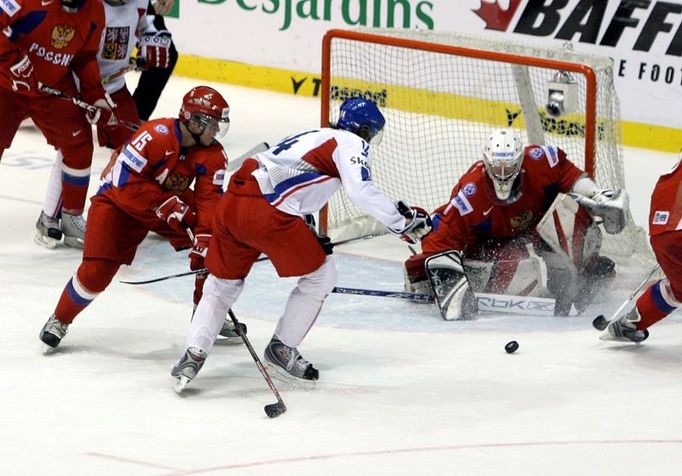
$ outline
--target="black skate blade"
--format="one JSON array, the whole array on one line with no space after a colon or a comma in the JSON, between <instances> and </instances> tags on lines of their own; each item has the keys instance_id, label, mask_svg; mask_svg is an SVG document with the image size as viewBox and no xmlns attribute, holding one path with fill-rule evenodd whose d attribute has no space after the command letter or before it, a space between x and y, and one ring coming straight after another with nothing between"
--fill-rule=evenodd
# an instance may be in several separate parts
<instances>
[{"instance_id":1,"label":"black skate blade","mask_svg":"<svg viewBox=\"0 0 682 476\"><path fill-rule=\"evenodd\" d=\"M608 326L609 322L603 315L599 315L593 320L592 324L595 329L600 331L604 331Z\"/></svg>"},{"instance_id":2,"label":"black skate blade","mask_svg":"<svg viewBox=\"0 0 682 476\"><path fill-rule=\"evenodd\" d=\"M277 402L277 403L266 405L264 406L264 410L266 414L269 418L275 418L286 412L287 408L283 402Z\"/></svg>"}]
</instances>

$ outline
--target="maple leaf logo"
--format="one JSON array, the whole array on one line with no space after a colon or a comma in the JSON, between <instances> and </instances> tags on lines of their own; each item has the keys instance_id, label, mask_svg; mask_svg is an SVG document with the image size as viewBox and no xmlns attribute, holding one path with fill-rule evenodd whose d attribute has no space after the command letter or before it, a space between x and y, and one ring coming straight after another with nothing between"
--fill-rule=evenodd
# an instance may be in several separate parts
<instances>
[{"instance_id":1,"label":"maple leaf logo","mask_svg":"<svg viewBox=\"0 0 682 476\"><path fill-rule=\"evenodd\" d=\"M481 7L477 10L471 10L486 22L485 30L486 29L502 31L506 31L516 11L520 5L522 0L510 0L508 8L505 10L499 5L498 0L496 0L492 3L481 0Z\"/></svg>"}]
</instances>

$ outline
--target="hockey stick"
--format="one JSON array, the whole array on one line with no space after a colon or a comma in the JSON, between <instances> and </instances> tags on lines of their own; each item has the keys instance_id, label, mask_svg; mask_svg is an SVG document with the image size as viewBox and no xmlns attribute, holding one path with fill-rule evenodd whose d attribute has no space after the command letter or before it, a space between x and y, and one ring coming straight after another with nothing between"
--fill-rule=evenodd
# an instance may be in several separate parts
<instances>
[{"instance_id":1,"label":"hockey stick","mask_svg":"<svg viewBox=\"0 0 682 476\"><path fill-rule=\"evenodd\" d=\"M245 345L252 357L255 363L266 382L277 399L277 403L269 404L264 406L264 410L267 416L271 418L277 417L286 412L287 408L273 382L259 357L258 357L245 333L243 333L240 325L232 309L228 309L228 314L234 325L236 331L242 339Z\"/></svg>"},{"instance_id":2,"label":"hockey stick","mask_svg":"<svg viewBox=\"0 0 682 476\"><path fill-rule=\"evenodd\" d=\"M51 87L40 82L38 86L41 91L54 96L70 101L77 106L93 114L95 114L102 109L98 107L76 98L68 95L57 89ZM118 123L127 128L136 132L140 125L127 121L117 119Z\"/></svg>"},{"instance_id":3,"label":"hockey stick","mask_svg":"<svg viewBox=\"0 0 682 476\"><path fill-rule=\"evenodd\" d=\"M240 167L245 160L257 154L266 150L270 147L267 142L261 142L250 149L235 159L229 161L227 169L230 173Z\"/></svg>"},{"instance_id":4,"label":"hockey stick","mask_svg":"<svg viewBox=\"0 0 682 476\"><path fill-rule=\"evenodd\" d=\"M240 324L231 308L228 310L228 314L234 325L237 333L242 339L262 375L270 388L277 399L277 403L269 404L264 407L264 410L268 417L274 418L285 412L287 408L265 368L253 348L245 333L243 333ZM195 236L191 229L186 226L185 229L190 240L195 241Z\"/></svg>"},{"instance_id":5,"label":"hockey stick","mask_svg":"<svg viewBox=\"0 0 682 476\"><path fill-rule=\"evenodd\" d=\"M610 319L607 320L604 315L598 315L592 322L594 328L600 331L604 331L610 323L617 319L620 313L630 304L658 270L660 269L660 265L656 264L640 284L612 315Z\"/></svg>"},{"instance_id":6,"label":"hockey stick","mask_svg":"<svg viewBox=\"0 0 682 476\"><path fill-rule=\"evenodd\" d=\"M541 317L554 315L555 299L513 295L478 293L473 293L478 307L478 313L493 313L516 314L527 316L537 316ZM398 298L418 303L434 303L434 297L428 294L358 288L336 287L330 292L334 293L378 297Z\"/></svg>"},{"instance_id":7,"label":"hockey stick","mask_svg":"<svg viewBox=\"0 0 682 476\"><path fill-rule=\"evenodd\" d=\"M146 62L143 58L139 58L131 57L128 65L115 72L101 78L101 84L105 85L122 76L132 71L141 71L144 67Z\"/></svg>"},{"instance_id":8,"label":"hockey stick","mask_svg":"<svg viewBox=\"0 0 682 476\"><path fill-rule=\"evenodd\" d=\"M138 285L149 284L176 278L198 274L205 273L208 271L205 267L201 269L188 271L180 273L139 281L123 281L125 280L118 281L123 284ZM379 236L383 236L383 233L373 233L358 237L342 240L338 242L332 243L333 246L337 246L361 240L373 238ZM256 262L269 260L269 257L265 256L257 258Z\"/></svg>"},{"instance_id":9,"label":"hockey stick","mask_svg":"<svg viewBox=\"0 0 682 476\"><path fill-rule=\"evenodd\" d=\"M358 288L334 287L331 292L341 294L361 295L366 296L381 297L398 298L416 302L428 303L433 301L432 296L425 294L395 291L377 290Z\"/></svg>"}]
</instances>

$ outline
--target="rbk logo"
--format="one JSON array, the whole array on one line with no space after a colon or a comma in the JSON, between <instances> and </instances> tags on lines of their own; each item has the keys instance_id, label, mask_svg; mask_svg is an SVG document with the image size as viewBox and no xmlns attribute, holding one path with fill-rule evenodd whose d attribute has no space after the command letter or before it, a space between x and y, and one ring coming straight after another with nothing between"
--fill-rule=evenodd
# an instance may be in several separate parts
<instances>
[{"instance_id":1,"label":"rbk logo","mask_svg":"<svg viewBox=\"0 0 682 476\"><path fill-rule=\"evenodd\" d=\"M506 31L516 11L521 4L521 0L510 0L509 5L507 9L502 8L496 0L492 3L481 0L481 7L477 10L471 10L485 21L486 25L485 29L502 31Z\"/></svg>"}]
</instances>

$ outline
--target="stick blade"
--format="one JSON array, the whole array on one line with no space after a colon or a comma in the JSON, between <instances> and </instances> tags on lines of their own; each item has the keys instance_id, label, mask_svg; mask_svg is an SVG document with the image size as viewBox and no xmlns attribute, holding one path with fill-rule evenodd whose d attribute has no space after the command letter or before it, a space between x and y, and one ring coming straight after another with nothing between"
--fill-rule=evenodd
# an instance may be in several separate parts
<instances>
[{"instance_id":1,"label":"stick blade","mask_svg":"<svg viewBox=\"0 0 682 476\"><path fill-rule=\"evenodd\" d=\"M609 322L603 315L599 315L593 320L592 324L595 329L600 331L604 331L608 326Z\"/></svg>"},{"instance_id":2,"label":"stick blade","mask_svg":"<svg viewBox=\"0 0 682 476\"><path fill-rule=\"evenodd\" d=\"M266 414L269 418L275 418L286 412L287 408L283 402L277 402L277 403L267 405L263 408Z\"/></svg>"}]
</instances>

